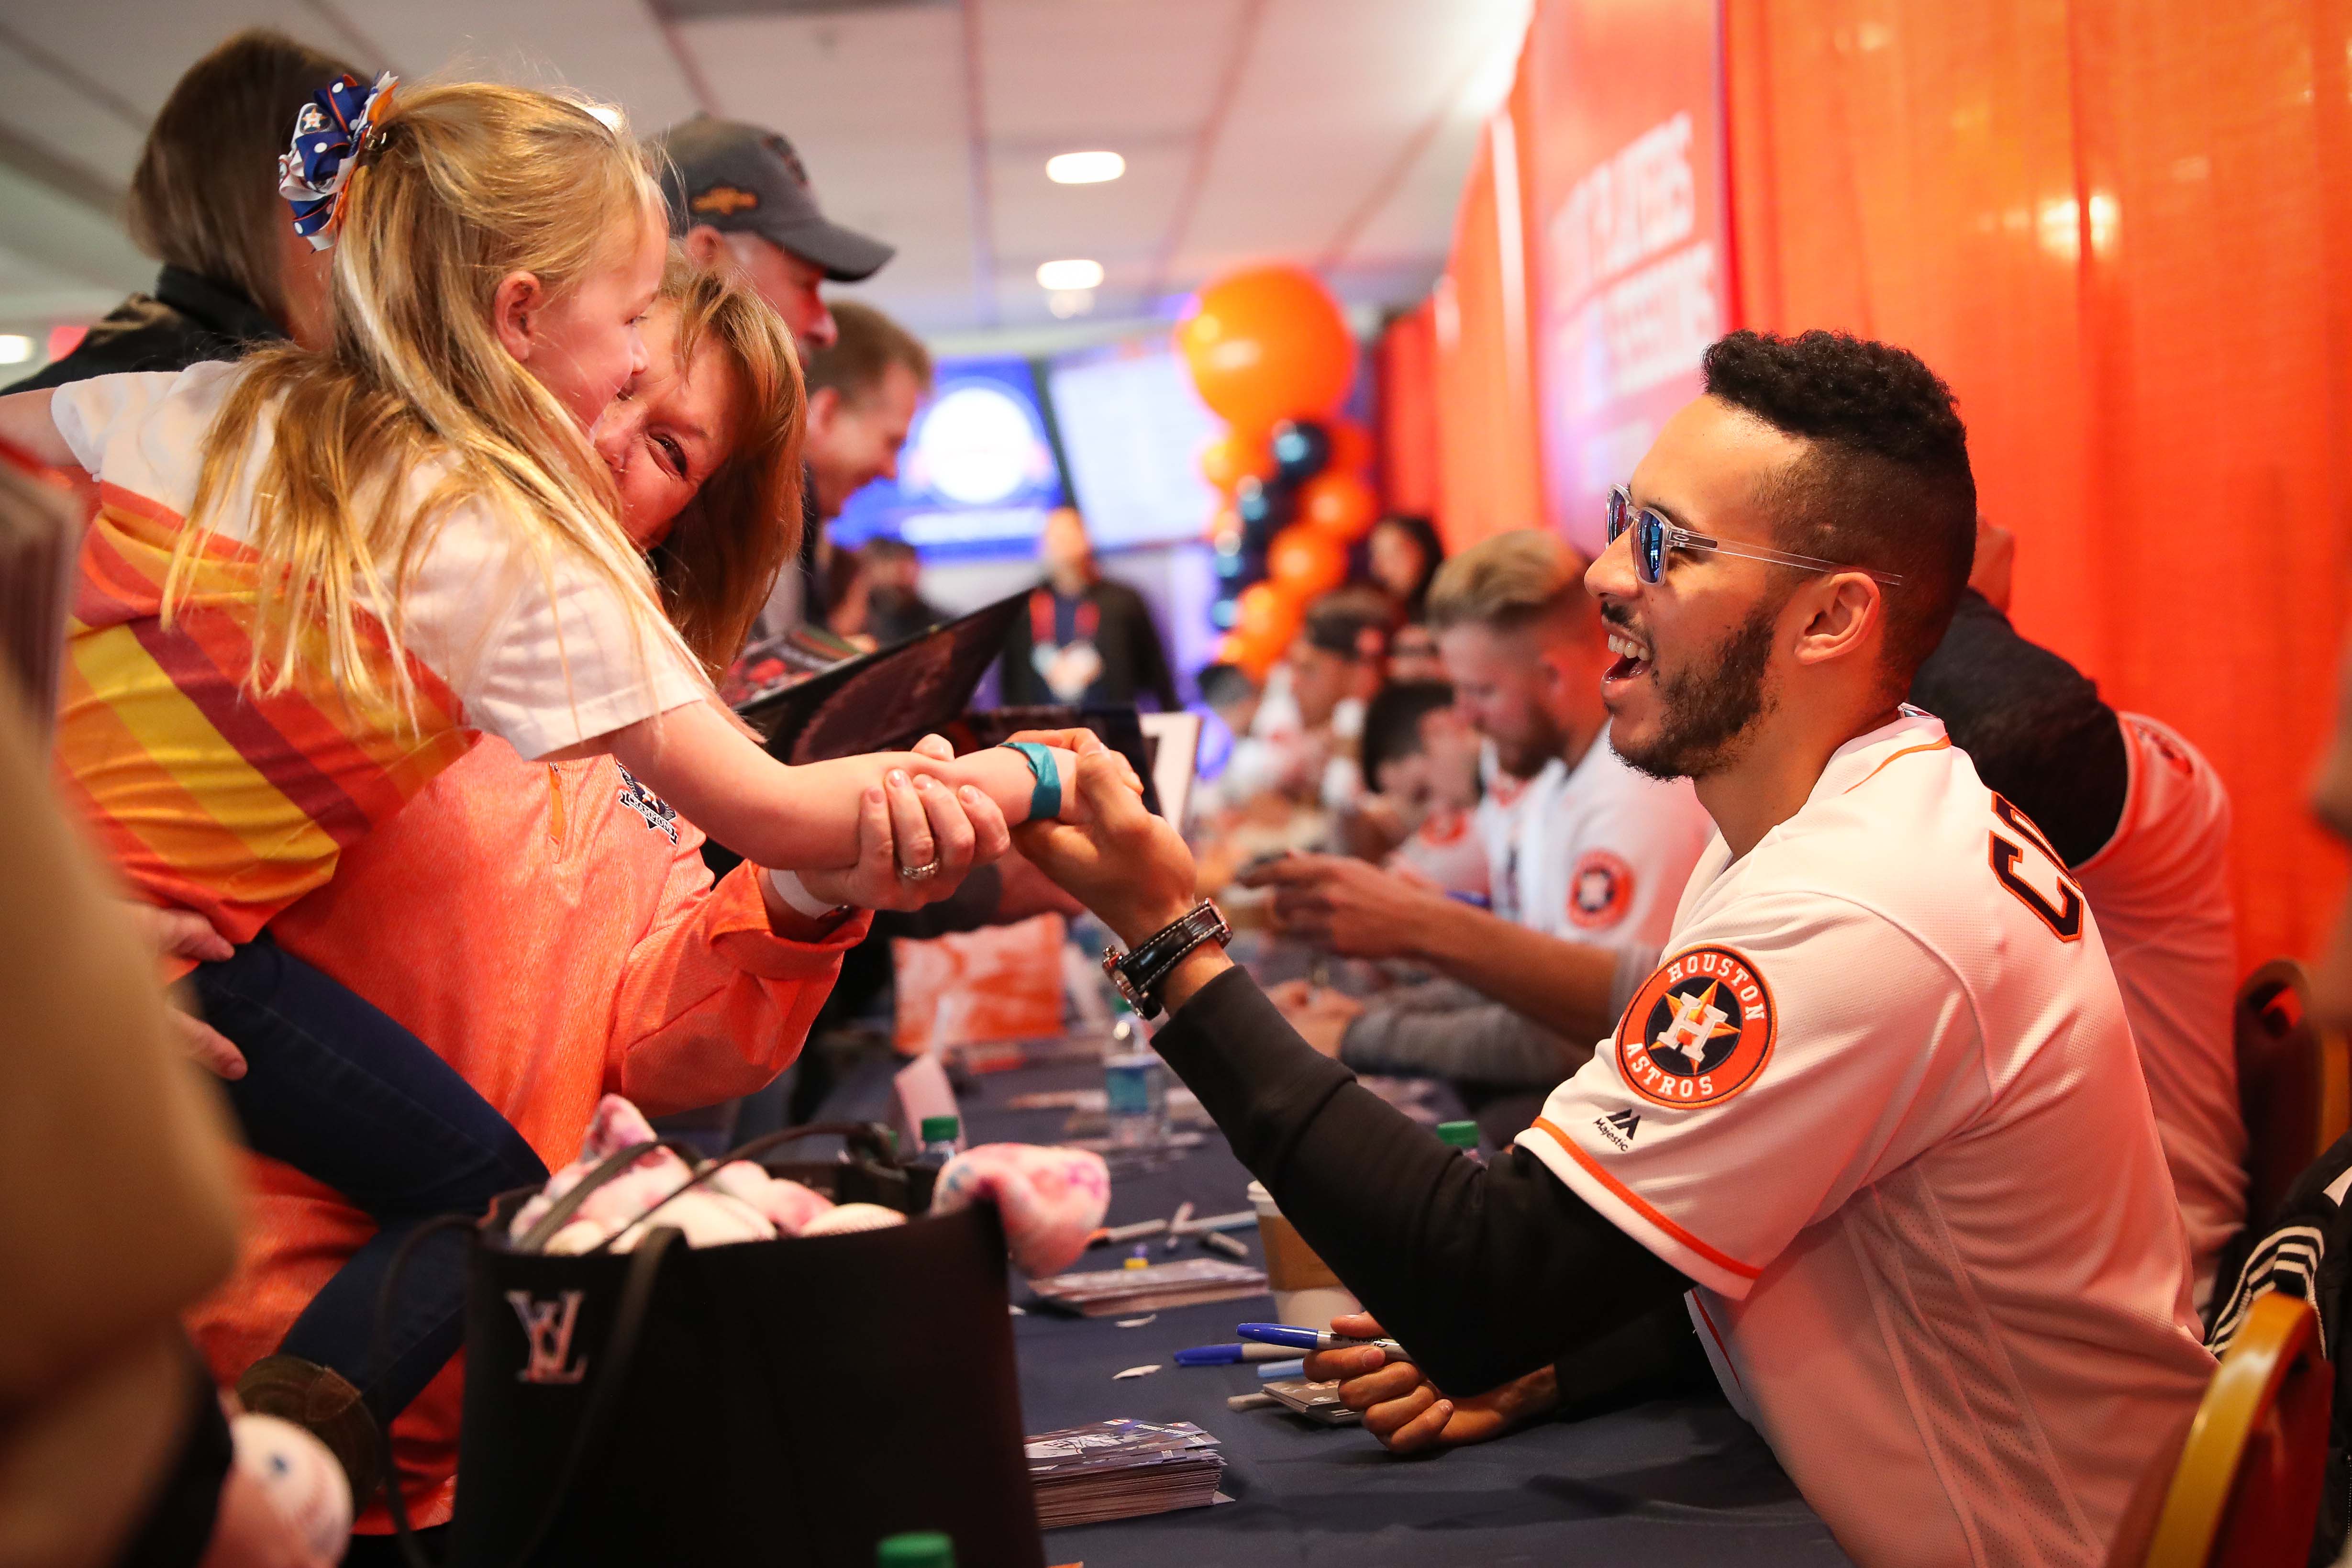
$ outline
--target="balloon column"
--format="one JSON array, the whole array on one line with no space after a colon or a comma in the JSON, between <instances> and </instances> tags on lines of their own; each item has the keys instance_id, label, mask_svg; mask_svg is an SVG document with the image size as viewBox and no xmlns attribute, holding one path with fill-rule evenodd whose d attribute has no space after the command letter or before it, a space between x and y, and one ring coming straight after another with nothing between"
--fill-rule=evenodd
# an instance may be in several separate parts
<instances>
[{"instance_id":1,"label":"balloon column","mask_svg":"<svg viewBox=\"0 0 2352 1568\"><path fill-rule=\"evenodd\" d=\"M1354 377L1357 348L1335 301L1310 273L1276 265L1230 273L1203 289L1175 336L1202 400L1228 425L1201 453L1202 471L1224 497L1209 528L1221 583L1212 616L1225 637L1218 656L1262 679L1289 644L1308 600L1344 581L1348 548L1371 529L1378 502L1363 474L1370 459L1370 438L1361 427L1335 417Z\"/></svg>"}]
</instances>

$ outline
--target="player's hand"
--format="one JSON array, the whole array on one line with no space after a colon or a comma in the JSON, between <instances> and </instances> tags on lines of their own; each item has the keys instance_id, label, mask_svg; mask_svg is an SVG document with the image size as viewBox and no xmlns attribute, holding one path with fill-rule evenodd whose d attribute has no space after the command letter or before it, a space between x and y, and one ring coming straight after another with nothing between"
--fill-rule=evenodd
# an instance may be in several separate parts
<instances>
[{"instance_id":1,"label":"player's hand","mask_svg":"<svg viewBox=\"0 0 2352 1568\"><path fill-rule=\"evenodd\" d=\"M1412 1363L1389 1360L1378 1348L1355 1347L1316 1352L1305 1358L1304 1376L1314 1382L1339 1382L1338 1394L1345 1405L1362 1413L1363 1426L1392 1452L1402 1454L1438 1450L1493 1439L1557 1406L1557 1384L1549 1367L1471 1400L1444 1396ZM1384 1338L1382 1328L1367 1313L1334 1318L1333 1331L1359 1338Z\"/></svg>"},{"instance_id":2,"label":"player's hand","mask_svg":"<svg viewBox=\"0 0 2352 1568\"><path fill-rule=\"evenodd\" d=\"M1320 1054L1338 1059L1349 1026L1368 1010L1363 1003L1328 987L1319 987L1307 982L1289 982L1268 993L1293 1028Z\"/></svg>"},{"instance_id":3,"label":"player's hand","mask_svg":"<svg viewBox=\"0 0 2352 1568\"><path fill-rule=\"evenodd\" d=\"M1326 855L1290 854L1243 871L1239 880L1246 887L1273 889L1272 913L1277 931L1342 955L1378 960L1413 956L1428 921L1445 912L1432 907L1451 900L1360 860Z\"/></svg>"},{"instance_id":4,"label":"player's hand","mask_svg":"<svg viewBox=\"0 0 2352 1568\"><path fill-rule=\"evenodd\" d=\"M914 910L940 900L955 892L971 870L1004 854L1012 840L1002 811L984 793L970 785L953 788L936 779L894 769L880 787L867 789L860 804L857 862L849 868L800 873L800 881L812 896L826 902L878 910ZM927 736L910 750L941 762L953 761L952 746L940 736ZM912 881L899 874L900 866L922 866L936 859L939 869L929 877ZM798 918L769 893L771 916L787 923Z\"/></svg>"},{"instance_id":5,"label":"player's hand","mask_svg":"<svg viewBox=\"0 0 2352 1568\"><path fill-rule=\"evenodd\" d=\"M1173 827L1144 807L1133 771L1117 752L1101 748L1081 753L1076 788L1087 818L1082 825L1059 822L1025 823L1014 831L1015 844L1045 875L1096 913L1130 948L1187 913L1195 905L1195 868L1191 852Z\"/></svg>"}]
</instances>

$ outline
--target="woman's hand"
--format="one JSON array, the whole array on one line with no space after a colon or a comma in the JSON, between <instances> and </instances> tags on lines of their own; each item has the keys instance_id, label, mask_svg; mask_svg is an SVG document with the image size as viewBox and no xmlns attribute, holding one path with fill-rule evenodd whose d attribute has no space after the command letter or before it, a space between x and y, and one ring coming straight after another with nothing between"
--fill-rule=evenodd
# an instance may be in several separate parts
<instances>
[{"instance_id":1,"label":"woman's hand","mask_svg":"<svg viewBox=\"0 0 2352 1568\"><path fill-rule=\"evenodd\" d=\"M201 914L184 909L160 907L132 900L123 901L134 928L159 956L183 958L200 963L226 960L235 949ZM239 1048L181 1005L180 997L170 996L169 1021L184 1054L226 1081L243 1079L248 1067Z\"/></svg>"},{"instance_id":2,"label":"woman's hand","mask_svg":"<svg viewBox=\"0 0 2352 1568\"><path fill-rule=\"evenodd\" d=\"M860 803L857 863L847 868L799 874L803 887L822 902L879 910L915 910L952 895L971 869L1001 858L1010 847L1010 833L1002 812L984 793L970 785L953 789L935 779L894 769L880 787L866 790ZM910 749L935 761L952 761L952 746L940 736L928 736ZM936 870L918 879L903 876L902 869L936 864Z\"/></svg>"},{"instance_id":3,"label":"woman's hand","mask_svg":"<svg viewBox=\"0 0 2352 1568\"><path fill-rule=\"evenodd\" d=\"M1339 1381L1338 1394L1345 1405L1362 1413L1364 1427L1392 1452L1400 1454L1438 1450L1493 1439L1558 1406L1557 1384L1551 1368L1544 1369L1472 1399L1457 1400L1443 1396L1412 1363L1390 1360L1382 1351L1367 1346L1314 1352L1305 1359L1304 1376L1317 1382ZM1382 1328L1368 1314L1357 1313L1332 1319L1332 1331L1358 1338L1384 1338Z\"/></svg>"}]
</instances>

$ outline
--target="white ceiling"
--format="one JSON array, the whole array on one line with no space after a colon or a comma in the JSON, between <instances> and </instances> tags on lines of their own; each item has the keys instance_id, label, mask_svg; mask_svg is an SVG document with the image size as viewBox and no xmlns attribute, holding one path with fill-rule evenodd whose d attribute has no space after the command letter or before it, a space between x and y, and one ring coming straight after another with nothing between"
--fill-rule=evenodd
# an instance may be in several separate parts
<instances>
[{"instance_id":1,"label":"white ceiling","mask_svg":"<svg viewBox=\"0 0 2352 1568\"><path fill-rule=\"evenodd\" d=\"M93 318L152 275L111 216L151 115L184 66L236 26L262 24L405 75L485 76L565 83L621 103L646 133L702 109L777 128L796 142L830 216L898 245L898 258L856 290L925 332L967 343L992 329L1029 331L1052 320L1034 273L1042 260L1089 256L1106 268L1096 320L1153 316L1221 268L1278 257L1316 265L1342 297L1359 304L1406 304L1424 291L1442 262L1480 121L1506 89L1530 0L8 0L0 8L0 331ZM1043 174L1050 153L1099 147L1126 155L1126 177L1105 185L1055 186Z\"/></svg>"}]
</instances>

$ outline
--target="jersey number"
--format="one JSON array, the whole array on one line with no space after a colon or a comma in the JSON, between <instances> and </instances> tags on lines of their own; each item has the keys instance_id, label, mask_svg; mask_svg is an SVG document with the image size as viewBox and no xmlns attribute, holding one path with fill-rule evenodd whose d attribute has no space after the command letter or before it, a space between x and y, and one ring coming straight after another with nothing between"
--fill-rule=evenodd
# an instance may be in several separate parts
<instances>
[{"instance_id":1,"label":"jersey number","mask_svg":"<svg viewBox=\"0 0 2352 1568\"><path fill-rule=\"evenodd\" d=\"M1988 835L1990 868L2002 885L2063 942L2078 941L2083 931L2084 901L2079 888L2064 872L2062 860L2033 824L2003 797L1993 795L1993 811L2023 842L2013 840L1996 829Z\"/></svg>"}]
</instances>

